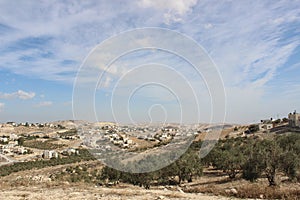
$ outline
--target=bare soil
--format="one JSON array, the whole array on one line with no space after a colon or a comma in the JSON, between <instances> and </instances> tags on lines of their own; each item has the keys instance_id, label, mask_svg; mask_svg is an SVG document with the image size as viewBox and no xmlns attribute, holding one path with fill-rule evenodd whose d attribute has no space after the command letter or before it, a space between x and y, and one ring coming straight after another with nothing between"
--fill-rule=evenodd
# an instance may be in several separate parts
<instances>
[{"instance_id":1,"label":"bare soil","mask_svg":"<svg viewBox=\"0 0 300 200\"><path fill-rule=\"evenodd\" d=\"M218 196L207 195L200 193L185 193L178 191L174 191L166 189L154 189L146 190L142 188L126 185L128 186L120 186L116 188L95 187L83 185L70 185L66 183L64 185L60 185L48 187L43 186L23 187L25 186L14 188L0 189L1 194L0 199L11 200L25 200L23 199L50 200L56 199L63 200L72 199L76 200L81 199L86 199L121 200L133 200L140 199L145 200L166 199L172 199L176 200L183 199L192 199L215 200L228 200L234 198L229 198Z\"/></svg>"}]
</instances>

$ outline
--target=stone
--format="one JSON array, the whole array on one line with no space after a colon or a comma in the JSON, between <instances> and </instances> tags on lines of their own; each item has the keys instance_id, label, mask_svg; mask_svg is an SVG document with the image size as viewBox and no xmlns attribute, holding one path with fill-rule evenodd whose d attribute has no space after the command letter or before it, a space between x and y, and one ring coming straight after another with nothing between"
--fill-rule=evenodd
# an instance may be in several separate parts
<instances>
[{"instance_id":1,"label":"stone","mask_svg":"<svg viewBox=\"0 0 300 200\"><path fill-rule=\"evenodd\" d=\"M176 189L181 193L184 193L184 191L180 188Z\"/></svg>"},{"instance_id":2,"label":"stone","mask_svg":"<svg viewBox=\"0 0 300 200\"><path fill-rule=\"evenodd\" d=\"M238 192L235 188L231 188L230 191L232 194L238 194Z\"/></svg>"}]
</instances>

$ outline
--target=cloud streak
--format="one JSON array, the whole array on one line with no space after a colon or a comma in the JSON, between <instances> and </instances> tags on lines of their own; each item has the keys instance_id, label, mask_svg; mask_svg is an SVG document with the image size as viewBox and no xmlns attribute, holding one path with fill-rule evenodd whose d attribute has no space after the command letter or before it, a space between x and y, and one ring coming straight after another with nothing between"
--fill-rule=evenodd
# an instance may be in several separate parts
<instances>
[{"instance_id":1,"label":"cloud streak","mask_svg":"<svg viewBox=\"0 0 300 200\"><path fill-rule=\"evenodd\" d=\"M149 26L161 26L181 31L191 36L207 49L225 76L225 81L230 80L230 84L239 85L252 84L260 86L268 82L285 62L299 44L299 37L293 29L289 24L299 23L299 6L293 2L287 4L283 0L270 3L259 1L246 1L242 2L232 1L198 1L194 0L184 1L172 1L168 0L156 1L141 0L136 2L119 5L111 3L100 4L93 1L86 3L76 3L72 5L58 1L52 4L22 3L17 7L12 3L2 3L0 10L4 17L0 21L3 27L2 34L1 68L6 68L16 73L28 76L40 77L47 80L53 80L72 83L75 74L82 60L92 47L108 37L122 31L136 27ZM287 38L286 34L294 31L294 35ZM20 11L12 15L11 9ZM232 79L231 74L239 74ZM100 16L98 9L102 11Z\"/></svg>"},{"instance_id":2,"label":"cloud streak","mask_svg":"<svg viewBox=\"0 0 300 200\"><path fill-rule=\"evenodd\" d=\"M17 92L9 93L0 93L0 99L19 99L26 100L31 99L35 97L35 93L33 92L26 92L22 90L18 90Z\"/></svg>"},{"instance_id":3,"label":"cloud streak","mask_svg":"<svg viewBox=\"0 0 300 200\"><path fill-rule=\"evenodd\" d=\"M139 1L138 5L143 8L152 8L165 12L163 15L164 17L164 22L167 24L175 23L179 22L183 22L183 21L182 17L192 10L190 9L197 4L197 0L175 0L177 1L169 0L154 1L148 0L142 0L140 1Z\"/></svg>"},{"instance_id":4,"label":"cloud streak","mask_svg":"<svg viewBox=\"0 0 300 200\"><path fill-rule=\"evenodd\" d=\"M283 71L298 73L299 59L293 62L292 66L288 66L292 55L299 53L300 29L300 7L299 1L275 1L247 0L243 1L193 0L164 0L160 1L136 0L120 3L116 1L81 1L70 4L59 0L49 3L45 2L41 3L32 1L19 2L17 7L13 1L0 1L0 45L0 69L7 70L13 73L55 82L72 84L77 71L82 61L91 49L99 43L112 36L129 29L145 27L157 27L168 28L185 34L194 39L207 50L219 69L229 96L229 108L235 107L238 100L248 107L259 110L264 104L260 106L254 105L250 98L246 98L244 94L251 94L257 105L266 95L270 98L276 96L269 92L270 84L283 85L286 91L282 93L294 98L298 95L291 91L292 83L288 82L289 77L280 77ZM110 70L102 85L108 87L132 66L121 66L114 65ZM19 98L26 99L28 95L17 92L12 94L0 93L0 98L5 99ZM199 79L189 72L188 68L183 68L178 67L178 71L185 71L189 80L195 84L199 84ZM237 119L244 112L235 110L230 113L233 119ZM168 57L164 57L153 60L157 62L162 61ZM143 57L131 57L138 62ZM148 42L142 38L140 42ZM270 108L267 112L273 112ZM249 118L253 118L254 114Z\"/></svg>"}]
</instances>

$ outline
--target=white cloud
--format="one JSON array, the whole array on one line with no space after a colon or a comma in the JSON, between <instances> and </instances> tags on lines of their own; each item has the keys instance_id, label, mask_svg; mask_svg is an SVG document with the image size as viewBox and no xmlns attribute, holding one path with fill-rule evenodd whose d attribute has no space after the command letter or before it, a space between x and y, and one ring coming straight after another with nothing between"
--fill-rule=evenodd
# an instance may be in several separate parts
<instances>
[{"instance_id":1,"label":"white cloud","mask_svg":"<svg viewBox=\"0 0 300 200\"><path fill-rule=\"evenodd\" d=\"M49 3L19 2L17 8L13 2L7 1L0 2L0 10L1 16L0 23L11 27L11 31L1 32L0 61L0 68L18 74L49 80L53 80L72 84L76 72L82 60L95 45L116 34L133 28L148 27L164 27L181 32L193 38L208 51L220 70L229 96L229 105L233 105L234 99L240 99L236 103L243 102L249 110L255 111L259 109L256 104L261 104L260 99L267 95L271 97L276 95L267 93L266 89L271 80L275 82L283 67L299 45L300 37L299 31L300 15L298 1L267 1L255 0L251 1L187 0L136 0L121 4L110 1L103 2L93 1L84 1L72 4L59 1ZM102 82L106 87L114 83L113 81L127 71L131 66L119 66L113 65L108 72L109 76ZM39 45L29 41L21 46L17 44L29 38L50 38L48 41ZM17 92L10 94L0 93L0 98L17 98L24 99L29 98ZM289 104L290 94L296 95L287 84L285 104ZM240 119L240 113L237 109L229 113L232 119ZM257 101L254 102L242 97L248 93ZM298 63L288 69L297 72ZM76 63L62 64L66 60L72 60ZM188 79L197 83L199 79ZM126 41L119 46L127 45ZM93 71L89 73L99 73L99 71ZM140 40L146 44L147 40ZM254 112L249 119L255 116ZM189 72L188 68L182 70ZM272 111L272 106L268 105Z\"/></svg>"},{"instance_id":2,"label":"white cloud","mask_svg":"<svg viewBox=\"0 0 300 200\"><path fill-rule=\"evenodd\" d=\"M274 4L270 4L260 1L253 2L221 1L208 1L200 1L197 5L198 17L192 19L184 25L181 29L191 33L198 42L206 48L220 69L225 79L225 83L236 86L239 85L251 84L259 79L264 83L273 78L273 75L262 76L269 71L274 72L283 65L299 44L299 36L295 35L286 35L295 28L296 16L299 16L299 6L293 5L287 5L284 1L279 1ZM207 24L211 24L210 29L203 29ZM276 22L273 21L279 18L284 19ZM196 23L199 28L195 28Z\"/></svg>"},{"instance_id":3,"label":"white cloud","mask_svg":"<svg viewBox=\"0 0 300 200\"><path fill-rule=\"evenodd\" d=\"M298 63L296 63L286 68L285 71L290 71L300 69L300 62Z\"/></svg>"},{"instance_id":4,"label":"white cloud","mask_svg":"<svg viewBox=\"0 0 300 200\"><path fill-rule=\"evenodd\" d=\"M266 77L260 76L270 70L276 72L279 65L289 57L297 45L298 40L294 37L293 44L287 44L281 43L289 24L300 20L296 4L290 4L280 1L270 4L262 1L248 2L215 1L177 0L164 0L160 1L140 0L140 1L119 5L112 3L99 4L92 1L88 3L66 4L59 1L50 5L25 3L21 3L17 12L10 11L16 9L13 3L1 3L0 10L4 17L0 20L15 29L7 34L2 35L3 47L13 45L20 40L30 37L48 37L49 41L40 48L32 48L3 53L0 59L4 66L0 66L19 74L38 77L43 79L60 81L72 83L75 73L83 58L94 45L117 33L134 27L153 26L160 26L167 21L185 21L179 26L169 27L183 32L191 36L207 49L220 68L225 79L236 85L258 79L256 76L263 77L262 84L273 78L272 72ZM60 64L65 60L73 60L78 63L64 65ZM33 61L24 61L19 59L25 56L34 57ZM40 57L40 54L53 53L52 58ZM232 78L232 74L239 74L233 78ZM282 48L287 45L286 51Z\"/></svg>"},{"instance_id":5,"label":"white cloud","mask_svg":"<svg viewBox=\"0 0 300 200\"><path fill-rule=\"evenodd\" d=\"M141 0L138 5L144 8L153 8L158 10L162 10L164 12L163 16L166 24L169 24L173 22L181 22L183 21L182 17L190 11L192 7L196 5L197 1L197 0L148 0Z\"/></svg>"},{"instance_id":6,"label":"white cloud","mask_svg":"<svg viewBox=\"0 0 300 200\"><path fill-rule=\"evenodd\" d=\"M14 99L18 98L19 99L26 100L31 99L35 97L35 93L33 92L26 92L22 90L18 90L17 92L9 93L0 93L0 99Z\"/></svg>"},{"instance_id":7,"label":"white cloud","mask_svg":"<svg viewBox=\"0 0 300 200\"><path fill-rule=\"evenodd\" d=\"M0 103L0 113L2 111L5 105L4 103Z\"/></svg>"},{"instance_id":8,"label":"white cloud","mask_svg":"<svg viewBox=\"0 0 300 200\"><path fill-rule=\"evenodd\" d=\"M197 0L175 0L177 1L171 0L141 0L138 4L142 7L152 7L158 9L166 10L170 10L175 12L181 15L183 15L190 10L190 8L196 4L197 2Z\"/></svg>"},{"instance_id":9,"label":"white cloud","mask_svg":"<svg viewBox=\"0 0 300 200\"><path fill-rule=\"evenodd\" d=\"M49 101L44 101L39 103L35 106L38 107L48 107L53 105L53 102Z\"/></svg>"},{"instance_id":10,"label":"white cloud","mask_svg":"<svg viewBox=\"0 0 300 200\"><path fill-rule=\"evenodd\" d=\"M100 87L108 88L110 85L112 81L112 77L110 76L106 76L103 83L99 85L101 86Z\"/></svg>"}]
</instances>

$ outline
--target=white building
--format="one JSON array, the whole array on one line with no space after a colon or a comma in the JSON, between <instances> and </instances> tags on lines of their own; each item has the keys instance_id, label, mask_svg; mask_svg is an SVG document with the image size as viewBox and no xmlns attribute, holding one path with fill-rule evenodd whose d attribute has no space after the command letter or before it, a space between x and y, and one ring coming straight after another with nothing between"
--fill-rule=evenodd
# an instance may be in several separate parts
<instances>
[{"instance_id":1,"label":"white building","mask_svg":"<svg viewBox=\"0 0 300 200\"><path fill-rule=\"evenodd\" d=\"M269 130L273 128L273 124L272 119L268 119L266 120L261 120L261 123L258 124L260 132L261 131Z\"/></svg>"},{"instance_id":2,"label":"white building","mask_svg":"<svg viewBox=\"0 0 300 200\"><path fill-rule=\"evenodd\" d=\"M295 111L293 112L295 113L290 113L288 116L289 122L289 126L294 127L300 127L300 114Z\"/></svg>"},{"instance_id":3,"label":"white building","mask_svg":"<svg viewBox=\"0 0 300 200\"><path fill-rule=\"evenodd\" d=\"M19 138L18 135L17 135L13 133L9 135L11 136L9 137L11 141L12 140L17 140Z\"/></svg>"},{"instance_id":4,"label":"white building","mask_svg":"<svg viewBox=\"0 0 300 200\"><path fill-rule=\"evenodd\" d=\"M56 151L50 150L46 150L43 152L43 156L45 159L58 158L58 153Z\"/></svg>"},{"instance_id":5,"label":"white building","mask_svg":"<svg viewBox=\"0 0 300 200\"><path fill-rule=\"evenodd\" d=\"M2 142L8 142L8 138L4 137L1 137L0 140Z\"/></svg>"},{"instance_id":6,"label":"white building","mask_svg":"<svg viewBox=\"0 0 300 200\"><path fill-rule=\"evenodd\" d=\"M15 149L15 153L22 154L26 153L29 151L23 147L17 147L19 148Z\"/></svg>"},{"instance_id":7,"label":"white building","mask_svg":"<svg viewBox=\"0 0 300 200\"><path fill-rule=\"evenodd\" d=\"M79 151L75 149L71 148L68 149L64 151L64 152L69 155L76 154L74 155L79 155Z\"/></svg>"}]
</instances>

